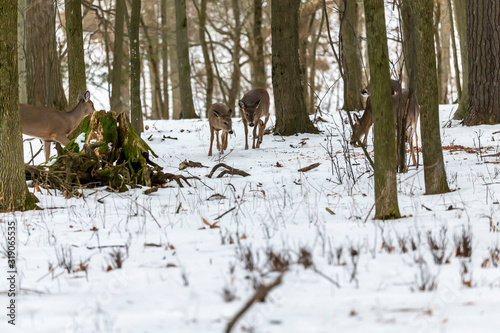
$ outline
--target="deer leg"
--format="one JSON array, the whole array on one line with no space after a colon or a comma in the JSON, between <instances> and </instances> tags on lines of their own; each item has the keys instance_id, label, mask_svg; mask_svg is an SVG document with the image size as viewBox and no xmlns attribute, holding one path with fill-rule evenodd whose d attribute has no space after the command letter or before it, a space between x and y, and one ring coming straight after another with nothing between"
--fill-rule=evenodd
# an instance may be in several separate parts
<instances>
[{"instance_id":1,"label":"deer leg","mask_svg":"<svg viewBox=\"0 0 500 333\"><path fill-rule=\"evenodd\" d=\"M223 150L227 149L228 143L228 132L223 131L222 138Z\"/></svg>"},{"instance_id":2,"label":"deer leg","mask_svg":"<svg viewBox=\"0 0 500 333\"><path fill-rule=\"evenodd\" d=\"M264 121L260 120L259 123L260 126L261 124L261 128L259 130L259 148L260 146L260 145L263 141L263 137L268 120L269 120L270 115L269 112L266 116Z\"/></svg>"},{"instance_id":3,"label":"deer leg","mask_svg":"<svg viewBox=\"0 0 500 333\"><path fill-rule=\"evenodd\" d=\"M208 156L212 156L212 149L214 138L214 131L213 127L210 127L210 131L211 135L210 140L210 146Z\"/></svg>"},{"instance_id":4,"label":"deer leg","mask_svg":"<svg viewBox=\"0 0 500 333\"><path fill-rule=\"evenodd\" d=\"M259 123L255 124L253 131L253 135L252 142L253 140L252 149L255 149L256 148L256 144L255 144L257 140L257 130L259 126Z\"/></svg>"},{"instance_id":5,"label":"deer leg","mask_svg":"<svg viewBox=\"0 0 500 333\"><path fill-rule=\"evenodd\" d=\"M48 161L50 156L51 142L49 141L44 141L44 148L46 160L47 163Z\"/></svg>"},{"instance_id":6,"label":"deer leg","mask_svg":"<svg viewBox=\"0 0 500 333\"><path fill-rule=\"evenodd\" d=\"M243 118L244 129L245 133L245 150L248 150L249 149L248 142L248 126L247 122L245 118Z\"/></svg>"},{"instance_id":7,"label":"deer leg","mask_svg":"<svg viewBox=\"0 0 500 333\"><path fill-rule=\"evenodd\" d=\"M219 131L216 131L217 146L217 150L219 151L221 150L221 146L219 140Z\"/></svg>"}]
</instances>

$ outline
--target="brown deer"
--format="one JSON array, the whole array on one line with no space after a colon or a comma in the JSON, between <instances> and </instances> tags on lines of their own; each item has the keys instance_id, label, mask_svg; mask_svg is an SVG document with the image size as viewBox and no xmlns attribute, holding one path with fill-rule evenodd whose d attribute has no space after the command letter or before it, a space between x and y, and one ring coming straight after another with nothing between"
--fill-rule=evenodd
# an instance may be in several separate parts
<instances>
[{"instance_id":1,"label":"brown deer","mask_svg":"<svg viewBox=\"0 0 500 333\"><path fill-rule=\"evenodd\" d=\"M232 109L230 109L225 105L221 103L215 103L211 105L208 111L208 117L211 135L210 140L210 147L209 151L208 156L212 156L212 149L214 138L214 134L216 134L217 140L217 149L222 155L228 144L228 134L233 134L232 125ZM222 129L221 139L221 143L219 143L219 133Z\"/></svg>"},{"instance_id":2,"label":"brown deer","mask_svg":"<svg viewBox=\"0 0 500 333\"><path fill-rule=\"evenodd\" d=\"M406 112L406 121L404 125L405 127L406 139L409 144L413 165L417 165L415 149L413 142L413 137L415 137L415 144L418 145L418 138L416 130L420 111L419 105L416 96L410 100L409 89L402 89L401 92L392 96L395 128L397 128L398 119L403 119ZM353 131L350 142L354 146L364 135L363 144L366 145L367 137L369 131L373 123L371 99L367 98L365 110L361 119L355 114L356 120L353 127Z\"/></svg>"},{"instance_id":3,"label":"brown deer","mask_svg":"<svg viewBox=\"0 0 500 333\"><path fill-rule=\"evenodd\" d=\"M73 110L66 112L60 111L56 109L24 104L20 104L21 119L22 125L22 133L26 135L38 138L44 141L44 146L46 161L48 161L50 154L50 146L51 142L55 141L65 145L70 142L68 135L75 130L83 119L95 111L93 103L90 99L90 94L88 90L84 95L79 95L78 103Z\"/></svg>"},{"instance_id":4,"label":"brown deer","mask_svg":"<svg viewBox=\"0 0 500 333\"><path fill-rule=\"evenodd\" d=\"M270 100L268 92L264 89L259 88L248 91L238 103L240 108L245 132L245 150L249 149L248 142L248 126L253 127L253 140L252 149L259 148L262 142L265 128L270 116L269 112ZM265 117L264 121L259 118ZM258 136L257 133L257 127L258 129Z\"/></svg>"}]
</instances>

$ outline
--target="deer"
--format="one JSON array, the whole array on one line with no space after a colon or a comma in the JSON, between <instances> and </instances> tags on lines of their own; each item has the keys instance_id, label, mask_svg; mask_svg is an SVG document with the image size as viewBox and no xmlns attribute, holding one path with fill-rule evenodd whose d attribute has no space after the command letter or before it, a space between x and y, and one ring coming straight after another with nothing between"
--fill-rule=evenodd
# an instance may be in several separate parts
<instances>
[{"instance_id":1,"label":"deer","mask_svg":"<svg viewBox=\"0 0 500 333\"><path fill-rule=\"evenodd\" d=\"M248 126L253 127L253 140L252 149L259 148L262 143L265 128L270 116L269 110L270 104L270 98L268 93L265 89L257 88L251 90L245 94L241 100L239 100L238 104L240 108L245 132L245 150L249 150L248 139ZM260 119L265 116L264 120Z\"/></svg>"},{"instance_id":2,"label":"deer","mask_svg":"<svg viewBox=\"0 0 500 333\"><path fill-rule=\"evenodd\" d=\"M83 95L79 94L78 102L76 106L73 110L66 112L61 111L54 108L50 108L25 104L20 104L21 119L22 127L22 133L26 135L38 138L44 141L44 146L46 161L48 161L50 156L50 148L51 142L56 141L63 145L69 144L70 140L68 136L72 131L76 129L83 119L95 111L93 103L90 99L90 94L87 90Z\"/></svg>"},{"instance_id":3,"label":"deer","mask_svg":"<svg viewBox=\"0 0 500 333\"><path fill-rule=\"evenodd\" d=\"M398 119L403 119L406 112L405 132L406 140L409 144L413 165L417 165L415 149L413 142L413 137L415 137L415 144L418 144L418 138L416 130L420 111L419 105L416 96L410 99L410 93L408 89L401 89L399 93L394 93L394 85L392 98L395 128L397 128ZM353 131L350 142L353 146L364 136L363 141L363 145L366 145L367 137L369 131L373 123L371 99L368 97L366 104L365 110L361 119L355 114L356 120L353 127ZM368 85L367 88L363 89L362 93L369 94Z\"/></svg>"},{"instance_id":4,"label":"deer","mask_svg":"<svg viewBox=\"0 0 500 333\"><path fill-rule=\"evenodd\" d=\"M228 144L228 134L233 134L232 125L232 109L229 109L225 104L219 103L215 103L210 106L208 112L208 116L210 131L210 147L209 151L208 156L212 156L212 150L214 138L214 134L216 134L217 140L217 149L222 155ZM221 138L221 143L219 143L219 132L222 131Z\"/></svg>"}]
</instances>

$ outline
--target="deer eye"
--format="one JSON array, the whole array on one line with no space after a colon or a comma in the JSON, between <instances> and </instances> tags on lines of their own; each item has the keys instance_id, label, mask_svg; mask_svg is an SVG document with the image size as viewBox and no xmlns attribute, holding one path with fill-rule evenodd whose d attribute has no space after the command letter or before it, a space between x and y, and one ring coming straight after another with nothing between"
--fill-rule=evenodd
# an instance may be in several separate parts
<instances>
[{"instance_id":1,"label":"deer eye","mask_svg":"<svg viewBox=\"0 0 500 333\"><path fill-rule=\"evenodd\" d=\"M223 123L226 125L229 123L225 122Z\"/></svg>"},{"instance_id":2,"label":"deer eye","mask_svg":"<svg viewBox=\"0 0 500 333\"><path fill-rule=\"evenodd\" d=\"M246 116L249 117L250 116L249 113L246 113Z\"/></svg>"}]
</instances>

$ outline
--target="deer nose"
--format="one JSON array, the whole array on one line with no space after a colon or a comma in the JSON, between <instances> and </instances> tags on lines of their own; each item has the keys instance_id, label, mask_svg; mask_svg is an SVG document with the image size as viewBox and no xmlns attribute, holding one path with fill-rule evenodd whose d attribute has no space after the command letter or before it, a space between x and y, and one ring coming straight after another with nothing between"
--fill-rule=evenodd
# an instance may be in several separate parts
<instances>
[{"instance_id":1,"label":"deer nose","mask_svg":"<svg viewBox=\"0 0 500 333\"><path fill-rule=\"evenodd\" d=\"M231 130L230 129L229 134L233 134L233 131Z\"/></svg>"},{"instance_id":2,"label":"deer nose","mask_svg":"<svg viewBox=\"0 0 500 333\"><path fill-rule=\"evenodd\" d=\"M248 124L250 125L248 126L253 127L254 125L254 123L252 122Z\"/></svg>"}]
</instances>

